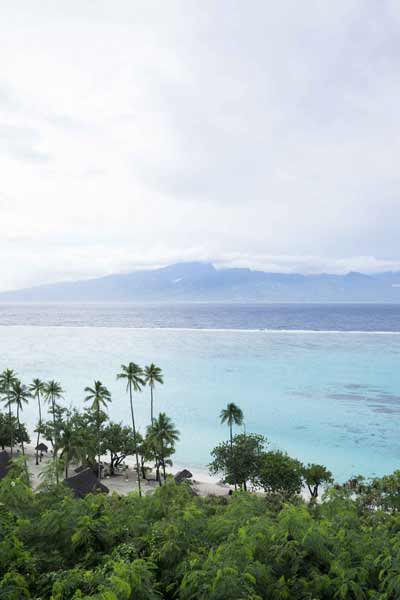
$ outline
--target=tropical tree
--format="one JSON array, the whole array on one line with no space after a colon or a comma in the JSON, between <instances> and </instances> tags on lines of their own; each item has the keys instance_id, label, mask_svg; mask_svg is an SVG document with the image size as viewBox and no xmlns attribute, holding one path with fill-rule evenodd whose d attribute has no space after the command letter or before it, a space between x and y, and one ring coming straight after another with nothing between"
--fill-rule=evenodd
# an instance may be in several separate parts
<instances>
[{"instance_id":1,"label":"tropical tree","mask_svg":"<svg viewBox=\"0 0 400 600\"><path fill-rule=\"evenodd\" d=\"M97 436L98 471L98 477L101 478L101 470L100 459L101 455L100 442L100 433L102 421L102 408L107 408L107 403L111 402L111 395L108 389L101 382L97 380L92 388L87 386L84 391L88 394L85 398L85 402L91 402L91 409L95 416L95 420Z\"/></svg>"},{"instance_id":2,"label":"tropical tree","mask_svg":"<svg viewBox=\"0 0 400 600\"><path fill-rule=\"evenodd\" d=\"M319 489L320 485L332 483L333 479L332 474L325 466L318 464L308 464L303 470L303 474L304 480L307 486L311 496L311 499L314 500L318 497Z\"/></svg>"},{"instance_id":3,"label":"tropical tree","mask_svg":"<svg viewBox=\"0 0 400 600\"><path fill-rule=\"evenodd\" d=\"M136 431L134 413L132 391L141 392L142 388L145 384L143 370L135 363L131 362L127 365L121 365L121 372L117 375L117 379L125 379L127 382L126 387L126 391L129 392L131 414L133 435L135 447L136 466L138 483L139 496L141 496L141 490L140 473L139 460L136 436Z\"/></svg>"},{"instance_id":4,"label":"tropical tree","mask_svg":"<svg viewBox=\"0 0 400 600\"><path fill-rule=\"evenodd\" d=\"M19 429L16 417L12 415L11 422L8 413L0 413L0 446L3 451L7 445L9 448L11 444L11 440L13 440L13 444L22 444L22 442L30 443L30 439L27 431L25 425L21 422Z\"/></svg>"},{"instance_id":5,"label":"tropical tree","mask_svg":"<svg viewBox=\"0 0 400 600\"><path fill-rule=\"evenodd\" d=\"M0 446L2 450L4 450L6 445L9 445L10 441L10 424L6 414L2 412L0 412Z\"/></svg>"},{"instance_id":6,"label":"tropical tree","mask_svg":"<svg viewBox=\"0 0 400 600\"><path fill-rule=\"evenodd\" d=\"M221 424L227 423L229 428L230 436L230 444L232 456L233 461L233 424L239 426L243 425L244 417L242 410L234 403L232 402L227 404L227 407L221 411L220 416L220 420ZM236 490L236 480L234 483Z\"/></svg>"},{"instance_id":7,"label":"tropical tree","mask_svg":"<svg viewBox=\"0 0 400 600\"><path fill-rule=\"evenodd\" d=\"M8 409L8 413L10 425L10 430L11 434L10 439L10 450L11 456L13 453L13 437L12 430L13 432L12 423L12 402L10 402L9 396L12 384L17 380L17 375L13 370L9 369L5 369L0 375L0 393L5 395L3 399L4 399L5 403L5 407Z\"/></svg>"},{"instance_id":8,"label":"tropical tree","mask_svg":"<svg viewBox=\"0 0 400 600\"><path fill-rule=\"evenodd\" d=\"M156 449L152 440L149 436L148 430L144 437L137 433L138 452L140 456L142 477L145 480L147 475L146 470L146 462L154 462L156 469L156 480L160 482L160 478L159 473L160 464L157 453Z\"/></svg>"},{"instance_id":9,"label":"tropical tree","mask_svg":"<svg viewBox=\"0 0 400 600\"><path fill-rule=\"evenodd\" d=\"M56 424L56 400L61 399L64 392L59 382L52 380L45 384L44 392L44 396L47 402L51 402L51 409L53 421L54 436L53 443L53 458L55 462L57 459L58 443L58 436ZM56 473L57 485L59 481L59 473L58 469L55 470Z\"/></svg>"},{"instance_id":10,"label":"tropical tree","mask_svg":"<svg viewBox=\"0 0 400 600\"><path fill-rule=\"evenodd\" d=\"M98 448L97 423L96 415L89 407L82 412L81 413L75 409L71 418L74 428L84 440L83 449L82 463L92 467L92 469L97 462ZM100 418L101 426L107 419L106 412L100 411ZM101 442L103 438L103 428L101 434Z\"/></svg>"},{"instance_id":11,"label":"tropical tree","mask_svg":"<svg viewBox=\"0 0 400 600\"><path fill-rule=\"evenodd\" d=\"M65 478L68 478L68 471L70 463L74 461L78 462L82 461L85 455L87 438L86 431L79 426L79 422L76 418L76 413L71 414L68 410L66 420L62 421L61 432L59 438L60 460L61 460L65 470Z\"/></svg>"},{"instance_id":12,"label":"tropical tree","mask_svg":"<svg viewBox=\"0 0 400 600\"><path fill-rule=\"evenodd\" d=\"M63 473L65 466L64 461L57 457L56 459L47 462L42 465L39 475L40 483L37 490L45 491L47 492L54 489L59 484L59 480Z\"/></svg>"},{"instance_id":13,"label":"tropical tree","mask_svg":"<svg viewBox=\"0 0 400 600\"><path fill-rule=\"evenodd\" d=\"M133 455L135 452L135 446L131 427L123 426L122 423L118 423L110 422L102 431L101 449L103 454L110 453L110 467L111 475L114 475L115 470L123 461L128 455ZM136 436L137 438L141 437L137 432Z\"/></svg>"},{"instance_id":14,"label":"tropical tree","mask_svg":"<svg viewBox=\"0 0 400 600\"><path fill-rule=\"evenodd\" d=\"M281 451L267 451L261 457L258 472L254 479L255 484L263 488L265 492L280 496L285 500L293 497L301 492L303 480L303 465L296 459Z\"/></svg>"},{"instance_id":15,"label":"tropical tree","mask_svg":"<svg viewBox=\"0 0 400 600\"><path fill-rule=\"evenodd\" d=\"M236 483L246 491L248 482L254 482L259 473L261 459L265 452L267 441L265 437L260 434L243 433L233 436L232 447L229 442L222 442L213 449L211 453L212 461L209 466L210 474L222 474L223 480L227 483L232 484Z\"/></svg>"},{"instance_id":16,"label":"tropical tree","mask_svg":"<svg viewBox=\"0 0 400 600\"><path fill-rule=\"evenodd\" d=\"M20 418L20 414L23 409L23 405L28 403L29 399L31 395L27 386L23 384L19 380L15 380L12 384L11 388L9 392L9 401L16 406L17 425L22 447L22 453L24 456L24 439L22 433Z\"/></svg>"},{"instance_id":17,"label":"tropical tree","mask_svg":"<svg viewBox=\"0 0 400 600\"><path fill-rule=\"evenodd\" d=\"M146 366L144 371L145 379L146 384L150 387L151 399L151 423L152 425L154 420L153 413L153 406L154 392L155 384L157 383L164 384L163 376L161 368L157 367L154 363L149 364L151 365Z\"/></svg>"},{"instance_id":18,"label":"tropical tree","mask_svg":"<svg viewBox=\"0 0 400 600\"><path fill-rule=\"evenodd\" d=\"M166 472L165 468L167 459L175 452L175 444L180 438L180 434L171 419L164 413L160 413L153 423L148 429L148 435L150 440L152 441L163 470L163 474L164 482L166 479Z\"/></svg>"},{"instance_id":19,"label":"tropical tree","mask_svg":"<svg viewBox=\"0 0 400 600\"><path fill-rule=\"evenodd\" d=\"M36 465L40 464L39 463L39 452L38 448L40 440L40 436L42 425L41 401L41 397L45 394L45 383L38 378L34 378L32 382L33 383L29 386L29 390L32 396L36 398L38 404L38 408L39 418L37 431L36 454Z\"/></svg>"}]
</instances>

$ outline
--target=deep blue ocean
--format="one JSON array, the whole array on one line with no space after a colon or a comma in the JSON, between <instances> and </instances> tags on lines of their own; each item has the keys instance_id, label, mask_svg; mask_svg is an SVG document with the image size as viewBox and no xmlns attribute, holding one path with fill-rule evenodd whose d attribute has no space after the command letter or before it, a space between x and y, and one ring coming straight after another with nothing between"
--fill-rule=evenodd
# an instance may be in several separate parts
<instances>
[{"instance_id":1,"label":"deep blue ocean","mask_svg":"<svg viewBox=\"0 0 400 600\"><path fill-rule=\"evenodd\" d=\"M272 447L284 449L305 462L321 462L330 468L339 481L360 472L366 475L384 474L400 467L400 305L362 304L198 304L109 305L0 305L0 370L9 367L15 369L27 384L35 376L60 380L65 390L65 405L83 405L83 388L100 378L113 394L110 418L129 422L129 407L123 384L115 379L120 365L132 361L144 365L153 361L163 368L166 383L156 389L156 408L171 415L182 434L175 459L181 464L206 467L211 447L227 436L226 428L219 424L218 413L230 400L240 405L245 413L246 430L266 435ZM149 420L149 395L146 389L135 400L139 425L143 432ZM24 410L24 418L32 427L37 417L33 403Z\"/></svg>"},{"instance_id":2,"label":"deep blue ocean","mask_svg":"<svg viewBox=\"0 0 400 600\"><path fill-rule=\"evenodd\" d=\"M0 325L70 326L116 327L214 329L290 330L395 332L400 331L400 304L254 304L184 303L168 304L164 303L150 304L70 304L66 305L54 304L37 305L33 304L25 304L9 305L0 303Z\"/></svg>"}]
</instances>

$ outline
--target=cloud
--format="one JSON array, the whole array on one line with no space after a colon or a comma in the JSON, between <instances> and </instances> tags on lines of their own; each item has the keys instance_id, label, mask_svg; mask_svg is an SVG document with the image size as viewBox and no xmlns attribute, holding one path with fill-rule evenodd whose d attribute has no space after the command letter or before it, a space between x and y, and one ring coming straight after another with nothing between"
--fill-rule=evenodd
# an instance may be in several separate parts
<instances>
[{"instance_id":1,"label":"cloud","mask_svg":"<svg viewBox=\"0 0 400 600\"><path fill-rule=\"evenodd\" d=\"M118 2L44 1L33 9L31 1L5 2L0 30L3 48L0 57L0 163L2 178L0 202L0 289L165 264L181 260L212 260L217 264L302 272L397 269L400 262L398 239L400 177L397 164L400 148L399 78L398 4L341 0L333 5L312 1L301 7L291 0L272 5L257 0L249 5L238 2Z\"/></svg>"}]
</instances>

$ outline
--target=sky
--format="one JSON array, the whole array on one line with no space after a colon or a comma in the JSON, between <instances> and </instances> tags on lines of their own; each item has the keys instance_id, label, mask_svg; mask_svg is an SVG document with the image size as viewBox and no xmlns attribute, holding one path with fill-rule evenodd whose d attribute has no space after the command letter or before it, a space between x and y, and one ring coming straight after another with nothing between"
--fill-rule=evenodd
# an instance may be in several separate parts
<instances>
[{"instance_id":1,"label":"sky","mask_svg":"<svg viewBox=\"0 0 400 600\"><path fill-rule=\"evenodd\" d=\"M0 24L0 290L161 266L182 261L211 261L218 266L246 266L271 271L312 273L357 270L367 272L400 269L399 225L400 221L400 4L395 0L282 1L278 2L227 0L117 0L113 2L97 0L2 0Z\"/></svg>"}]
</instances>

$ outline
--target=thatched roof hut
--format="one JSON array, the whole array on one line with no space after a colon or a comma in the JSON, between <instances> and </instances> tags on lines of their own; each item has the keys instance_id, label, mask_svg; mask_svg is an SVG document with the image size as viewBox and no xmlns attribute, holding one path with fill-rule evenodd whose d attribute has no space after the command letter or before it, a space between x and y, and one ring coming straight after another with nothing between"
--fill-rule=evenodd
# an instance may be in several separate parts
<instances>
[{"instance_id":1,"label":"thatched roof hut","mask_svg":"<svg viewBox=\"0 0 400 600\"><path fill-rule=\"evenodd\" d=\"M181 483L192 478L192 473L186 469L182 469L184 470L178 472L175 476L174 478L176 483L180 484Z\"/></svg>"},{"instance_id":2,"label":"thatched roof hut","mask_svg":"<svg viewBox=\"0 0 400 600\"><path fill-rule=\"evenodd\" d=\"M102 484L93 472L91 468L87 468L63 481L73 492L74 496L77 498L82 498L91 493L102 493L109 494L109 489L103 484Z\"/></svg>"},{"instance_id":3,"label":"thatched roof hut","mask_svg":"<svg viewBox=\"0 0 400 600\"><path fill-rule=\"evenodd\" d=\"M1 451L0 454L0 480L4 477L6 476L10 461L10 458L9 454L5 451Z\"/></svg>"},{"instance_id":4,"label":"thatched roof hut","mask_svg":"<svg viewBox=\"0 0 400 600\"><path fill-rule=\"evenodd\" d=\"M37 445L35 449L35 450L39 450L38 451L47 453L48 451L48 446L42 442Z\"/></svg>"}]
</instances>

